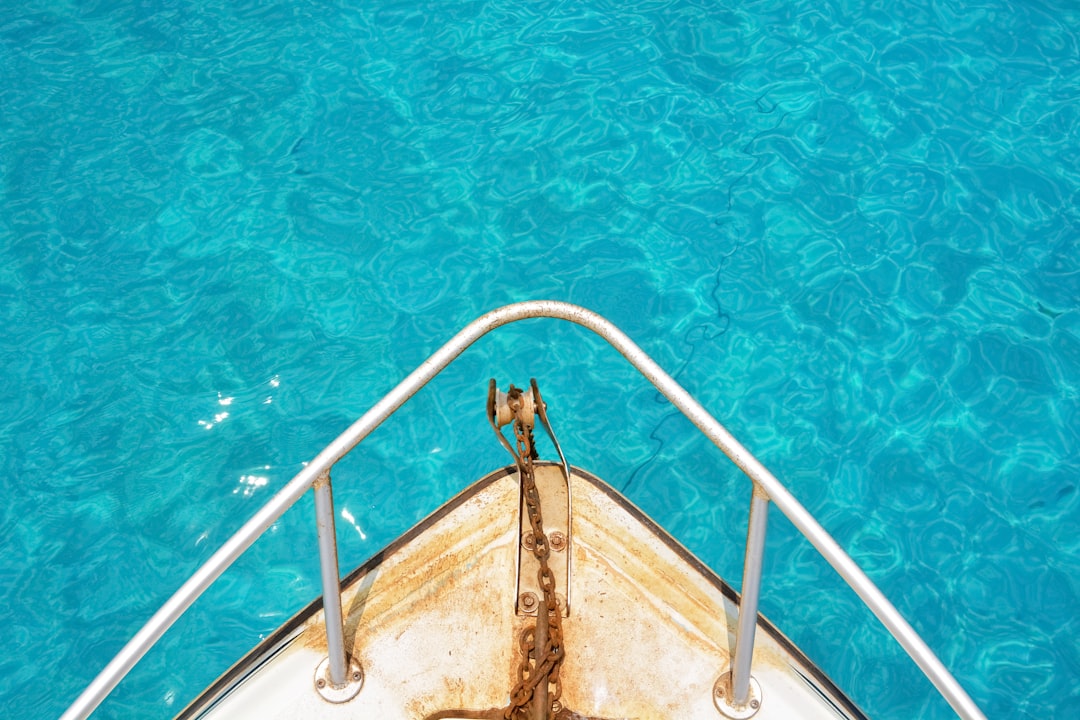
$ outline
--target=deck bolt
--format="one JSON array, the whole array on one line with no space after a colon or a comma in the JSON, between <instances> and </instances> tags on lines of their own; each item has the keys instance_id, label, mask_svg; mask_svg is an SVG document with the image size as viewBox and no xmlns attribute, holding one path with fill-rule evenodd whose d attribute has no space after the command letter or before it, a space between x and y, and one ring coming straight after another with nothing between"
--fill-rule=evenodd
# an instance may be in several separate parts
<instances>
[{"instance_id":1,"label":"deck bolt","mask_svg":"<svg viewBox=\"0 0 1080 720\"><path fill-rule=\"evenodd\" d=\"M358 670L352 673L352 679L355 683L356 682L361 680L362 676L361 672Z\"/></svg>"},{"instance_id":2,"label":"deck bolt","mask_svg":"<svg viewBox=\"0 0 1080 720\"><path fill-rule=\"evenodd\" d=\"M326 680L322 678L318 678L316 682L316 686L320 689L324 688L326 684Z\"/></svg>"},{"instance_id":3,"label":"deck bolt","mask_svg":"<svg viewBox=\"0 0 1080 720\"><path fill-rule=\"evenodd\" d=\"M755 710L759 708L760 704L759 700L757 699L751 699L749 703L750 707Z\"/></svg>"},{"instance_id":4,"label":"deck bolt","mask_svg":"<svg viewBox=\"0 0 1080 720\"><path fill-rule=\"evenodd\" d=\"M534 612L537 608L538 600L535 594L531 592L521 593L519 600L519 605L524 612Z\"/></svg>"},{"instance_id":5,"label":"deck bolt","mask_svg":"<svg viewBox=\"0 0 1080 720\"><path fill-rule=\"evenodd\" d=\"M525 549L530 550L534 550L536 546L534 534L530 532L525 534L522 538L522 545Z\"/></svg>"},{"instance_id":6,"label":"deck bolt","mask_svg":"<svg viewBox=\"0 0 1080 720\"><path fill-rule=\"evenodd\" d=\"M566 537L562 532L554 531L549 538L549 542L552 550L557 551L563 550L566 546Z\"/></svg>"}]
</instances>

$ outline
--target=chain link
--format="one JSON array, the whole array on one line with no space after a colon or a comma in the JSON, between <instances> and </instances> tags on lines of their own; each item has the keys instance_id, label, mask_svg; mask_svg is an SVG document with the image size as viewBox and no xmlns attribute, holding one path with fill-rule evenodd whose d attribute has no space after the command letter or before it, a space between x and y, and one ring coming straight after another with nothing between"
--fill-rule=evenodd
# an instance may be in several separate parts
<instances>
[{"instance_id":1,"label":"chain link","mask_svg":"<svg viewBox=\"0 0 1080 720\"><path fill-rule=\"evenodd\" d=\"M544 530L540 497L535 481L534 461L537 457L532 430L520 418L517 411L522 407L522 391L512 385L506 397L514 414L513 428L516 444L514 455L522 485L522 490L534 540L532 551L539 564L537 577L543 596L538 608L536 624L523 630L519 639L521 658L517 673L518 681L511 693L511 702L504 712L504 720L539 720L553 717L559 710L557 703L561 696L559 672L564 656L562 641L561 614L556 593L555 576L548 564L550 545ZM540 699L542 705L530 714L530 706L536 697Z\"/></svg>"},{"instance_id":2,"label":"chain link","mask_svg":"<svg viewBox=\"0 0 1080 720\"><path fill-rule=\"evenodd\" d=\"M488 417L500 441L513 456L517 466L533 539L532 550L538 562L537 578L543 596L539 603L536 623L523 629L518 638L518 648L521 658L516 671L516 683L510 694L510 703L507 707L484 710L443 710L427 716L425 720L443 720L449 718L472 718L478 720L605 720L582 715L566 707L560 702L562 691L560 671L565 655L561 625L562 613L556 593L556 579L548 564L550 544L544 531L540 497L536 486L534 462L537 458L531 424L524 421L526 405L524 391L511 385L504 399L512 413L515 442L512 446L501 431L497 404L497 391L495 380L490 380L488 399ZM558 450L558 444L550 430L538 388L533 380L532 387L534 406ZM568 466L563 458L563 465L568 483L570 478Z\"/></svg>"}]
</instances>

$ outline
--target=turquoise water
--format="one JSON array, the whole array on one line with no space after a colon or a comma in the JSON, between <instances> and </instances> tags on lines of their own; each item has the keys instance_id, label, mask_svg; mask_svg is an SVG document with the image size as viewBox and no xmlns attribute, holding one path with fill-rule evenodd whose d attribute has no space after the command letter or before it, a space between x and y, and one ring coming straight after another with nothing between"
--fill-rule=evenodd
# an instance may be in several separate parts
<instances>
[{"instance_id":1,"label":"turquoise water","mask_svg":"<svg viewBox=\"0 0 1080 720\"><path fill-rule=\"evenodd\" d=\"M505 302L540 297L569 300L605 313L672 372L785 482L877 581L992 718L1080 717L1080 492L1080 12L1072 2L890 3L748 2L431 3L118 3L13 3L0 14L0 370L0 591L9 650L0 661L0 717L55 718L181 581L323 446L470 318ZM365 559L473 477L507 461L482 419L487 378L541 381L570 460L606 477L737 587L749 486L610 352L574 327L528 322L485 340L357 451L335 474L343 565ZM99 717L170 717L240 654L319 592L310 499L304 500L223 577L103 705ZM763 609L875 718L950 717L948 709L889 637L779 515L771 516Z\"/></svg>"}]
</instances>

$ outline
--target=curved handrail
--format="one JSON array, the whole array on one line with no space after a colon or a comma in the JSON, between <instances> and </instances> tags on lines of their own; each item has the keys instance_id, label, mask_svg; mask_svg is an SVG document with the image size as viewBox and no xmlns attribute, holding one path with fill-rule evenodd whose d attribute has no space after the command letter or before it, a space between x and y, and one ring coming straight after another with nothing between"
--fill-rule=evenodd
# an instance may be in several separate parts
<instances>
[{"instance_id":1,"label":"curved handrail","mask_svg":"<svg viewBox=\"0 0 1080 720\"><path fill-rule=\"evenodd\" d=\"M185 582L118 653L65 712L60 720L85 719L189 606L322 475L477 340L498 327L524 319L544 317L569 321L593 331L619 352L723 452L757 484L841 576L896 639L961 718L968 720L985 720L985 716L925 642L855 562L774 475L770 472L684 389L623 332L605 318L580 306L558 301L541 300L510 304L487 313L468 324L325 448L250 519Z\"/></svg>"}]
</instances>

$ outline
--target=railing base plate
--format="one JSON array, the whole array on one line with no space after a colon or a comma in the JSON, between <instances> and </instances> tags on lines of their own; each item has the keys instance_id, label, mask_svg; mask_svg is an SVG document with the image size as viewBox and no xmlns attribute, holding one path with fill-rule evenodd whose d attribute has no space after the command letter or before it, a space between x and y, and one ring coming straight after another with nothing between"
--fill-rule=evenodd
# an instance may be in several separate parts
<instances>
[{"instance_id":1,"label":"railing base plate","mask_svg":"<svg viewBox=\"0 0 1080 720\"><path fill-rule=\"evenodd\" d=\"M715 706L723 716L732 720L746 720L754 716L761 707L762 694L760 685L756 679L751 676L749 684L749 696L745 705L736 706L732 702L731 679L730 672L723 672L714 686L713 698Z\"/></svg>"},{"instance_id":2,"label":"railing base plate","mask_svg":"<svg viewBox=\"0 0 1080 720\"><path fill-rule=\"evenodd\" d=\"M344 685L336 687L331 684L329 677L329 658L325 658L316 669L314 680L315 689L324 700L337 704L348 702L358 694L363 685L364 677L362 667L355 661L351 659L347 673L347 680Z\"/></svg>"}]
</instances>

